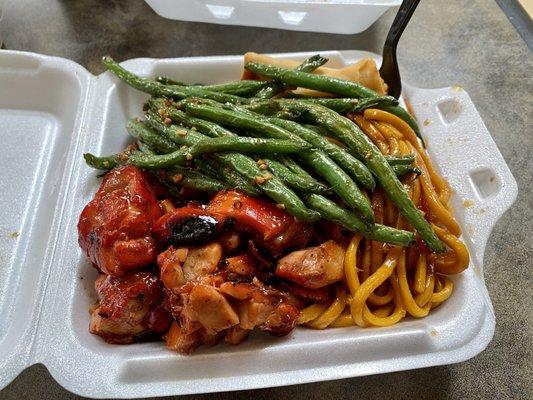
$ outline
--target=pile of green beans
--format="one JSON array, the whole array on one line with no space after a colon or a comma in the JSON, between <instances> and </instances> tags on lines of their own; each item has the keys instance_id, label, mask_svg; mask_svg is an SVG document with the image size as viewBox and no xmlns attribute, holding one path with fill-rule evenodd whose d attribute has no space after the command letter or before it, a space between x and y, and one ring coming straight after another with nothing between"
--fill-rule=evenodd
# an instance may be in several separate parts
<instances>
[{"instance_id":1,"label":"pile of green beans","mask_svg":"<svg viewBox=\"0 0 533 400\"><path fill-rule=\"evenodd\" d=\"M370 107L386 110L400 117L419 134L415 120L391 96L383 96L357 83L311 73L328 61L317 55L306 60L294 70L250 62L244 67L266 80L244 80L211 85L189 84L161 76L154 80L140 77L126 70L109 57L104 57L103 62L110 72L130 86L152 96L144 105L144 120L135 119L128 121L127 130L136 140L136 146L130 146L121 153L102 157L84 154L86 162L95 169L108 170L120 165L131 164L143 169L155 171L164 184L173 189L183 187L211 193L227 189L236 189L251 196L265 195L297 219L311 223L324 218L370 239L402 246L412 245L415 241L415 233L375 224L372 207L365 191L373 191L378 185L397 206L400 212L433 252L443 252L445 247L422 214L410 200L401 179L416 179L422 172L413 165L415 156L384 157L376 147L345 114L362 111ZM317 90L338 96L317 98L298 96L292 91L298 87Z\"/></svg>"}]
</instances>

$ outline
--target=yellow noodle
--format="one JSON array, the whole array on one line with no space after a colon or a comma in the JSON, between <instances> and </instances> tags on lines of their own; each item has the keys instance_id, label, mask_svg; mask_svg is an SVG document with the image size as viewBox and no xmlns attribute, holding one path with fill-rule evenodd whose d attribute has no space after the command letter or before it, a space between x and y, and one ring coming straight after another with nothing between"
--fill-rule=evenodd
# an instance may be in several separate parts
<instances>
[{"instance_id":1,"label":"yellow noodle","mask_svg":"<svg viewBox=\"0 0 533 400\"><path fill-rule=\"evenodd\" d=\"M356 291L359 287L359 282L357 270L356 259L356 255L358 247L362 238L360 235L354 235L346 251L344 259L344 264L345 278L350 292L352 296L356 293Z\"/></svg>"},{"instance_id":2,"label":"yellow noodle","mask_svg":"<svg viewBox=\"0 0 533 400\"><path fill-rule=\"evenodd\" d=\"M397 213L397 209L394 204L390 199L386 198L384 204L384 206L385 224L391 226L395 226L397 222L398 215Z\"/></svg>"},{"instance_id":3,"label":"yellow noodle","mask_svg":"<svg viewBox=\"0 0 533 400\"><path fill-rule=\"evenodd\" d=\"M325 304L313 304L301 310L300 309L300 314L298 319L297 322L299 324L304 324L315 319L327 309L329 307Z\"/></svg>"},{"instance_id":4,"label":"yellow noodle","mask_svg":"<svg viewBox=\"0 0 533 400\"><path fill-rule=\"evenodd\" d=\"M335 288L335 298L332 304L321 314L315 319L307 323L306 325L311 328L318 329L324 329L334 322L342 313L346 305L346 293L343 287L338 284Z\"/></svg>"},{"instance_id":5,"label":"yellow noodle","mask_svg":"<svg viewBox=\"0 0 533 400\"><path fill-rule=\"evenodd\" d=\"M441 275L437 278L441 286L437 292L433 293L431 300L432 303L442 303L450 297L453 290L453 282L447 276Z\"/></svg>"},{"instance_id":6,"label":"yellow noodle","mask_svg":"<svg viewBox=\"0 0 533 400\"><path fill-rule=\"evenodd\" d=\"M422 172L419 178L423 191L425 199L428 205L432 215L436 217L441 223L445 225L452 234L459 236L461 232L459 225L449 210L441 202L440 198L433 188L427 167L420 154L416 149L412 148L412 150L415 155L416 165Z\"/></svg>"},{"instance_id":7,"label":"yellow noodle","mask_svg":"<svg viewBox=\"0 0 533 400\"><path fill-rule=\"evenodd\" d=\"M362 238L358 235L354 235L349 245L345 255L344 262L345 278L349 289L352 296L360 285L358 275L358 269L356 263L356 255L358 247ZM371 293L368 300L375 305L381 305L389 303L394 298L394 293L391 288L384 296L380 296L374 293Z\"/></svg>"},{"instance_id":8,"label":"yellow noodle","mask_svg":"<svg viewBox=\"0 0 533 400\"><path fill-rule=\"evenodd\" d=\"M389 146L389 155L392 156L397 156L401 155L401 153L399 143L397 139L393 137L391 137L388 142Z\"/></svg>"},{"instance_id":9,"label":"yellow noodle","mask_svg":"<svg viewBox=\"0 0 533 400\"><path fill-rule=\"evenodd\" d=\"M421 186L420 181L417 179L410 183L411 186L410 195L413 202L417 207L420 204L421 194Z\"/></svg>"},{"instance_id":10,"label":"yellow noodle","mask_svg":"<svg viewBox=\"0 0 533 400\"><path fill-rule=\"evenodd\" d=\"M427 154L421 145L415 133L407 123L398 117L385 111L376 109L367 109L364 113L364 119L368 118L369 119L388 123L394 127L403 134L403 137L407 139L417 150L421 154L428 169L432 180L440 192L443 192L444 196L443 200L447 201L451 193L449 186L446 181L437 174Z\"/></svg>"},{"instance_id":11,"label":"yellow noodle","mask_svg":"<svg viewBox=\"0 0 533 400\"><path fill-rule=\"evenodd\" d=\"M361 280L364 281L370 276L371 262L372 253L371 252L371 241L369 240L365 240L364 243L364 247L362 261L363 264L362 267Z\"/></svg>"},{"instance_id":12,"label":"yellow noodle","mask_svg":"<svg viewBox=\"0 0 533 400\"><path fill-rule=\"evenodd\" d=\"M434 289L435 283L435 279L434 275L432 271L430 271L427 275L425 288L423 292L415 296L415 300L418 306L422 307L429 303L432 297Z\"/></svg>"},{"instance_id":13,"label":"yellow noodle","mask_svg":"<svg viewBox=\"0 0 533 400\"><path fill-rule=\"evenodd\" d=\"M399 143L400 150L400 154L403 156L410 154L410 150L409 147L404 140L401 140Z\"/></svg>"},{"instance_id":14,"label":"yellow noodle","mask_svg":"<svg viewBox=\"0 0 533 400\"><path fill-rule=\"evenodd\" d=\"M416 245L406 249L364 239L359 235L354 235L346 251L344 261L344 284L346 289L341 285L335 286L336 298L328 305L315 304L302 310L299 322L316 329L323 329L327 327L346 327L356 325L360 327L394 325L408 314L417 318L425 317L434 308L439 306L451 296L454 284L445 274L459 273L469 265L469 255L466 246L459 239L460 229L448 205L451 192L448 183L437 174L425 150L410 127L398 117L380 110L368 109L363 114L350 116L385 155L415 155L415 165L422 170L421 176L403 184L416 207L427 207L428 217L437 235L447 246L447 251L442 254L425 253L424 247ZM402 229L413 229L399 213L394 203L378 188L369 194L365 193L372 205L376 222Z\"/></svg>"},{"instance_id":15,"label":"yellow noodle","mask_svg":"<svg viewBox=\"0 0 533 400\"><path fill-rule=\"evenodd\" d=\"M394 128L391 124L384 122L380 122L376 121L374 124L376 127L385 138L389 139L392 137L396 138L398 140L404 140L404 135L398 129Z\"/></svg>"},{"instance_id":16,"label":"yellow noodle","mask_svg":"<svg viewBox=\"0 0 533 400\"><path fill-rule=\"evenodd\" d=\"M423 293L426 287L426 257L425 253L420 253L419 257L418 257L415 270L414 289L417 293Z\"/></svg>"},{"instance_id":17,"label":"yellow noodle","mask_svg":"<svg viewBox=\"0 0 533 400\"><path fill-rule=\"evenodd\" d=\"M398 256L401 249L397 247L392 247L381 267L366 280L362 283L354 294L351 306L351 314L356 324L360 326L365 326L366 324L363 318L363 311L366 305L366 301L370 294L380 285L391 276L396 266Z\"/></svg>"},{"instance_id":18,"label":"yellow noodle","mask_svg":"<svg viewBox=\"0 0 533 400\"><path fill-rule=\"evenodd\" d=\"M422 308L418 306L414 298L413 297L408 283L405 262L405 251L402 251L396 270L399 284L401 297L404 304L408 313L414 317L420 318L421 317L425 317L429 312L431 308L429 304Z\"/></svg>"},{"instance_id":19,"label":"yellow noodle","mask_svg":"<svg viewBox=\"0 0 533 400\"><path fill-rule=\"evenodd\" d=\"M398 130L406 140L410 143L422 154L423 152L424 160L429 162L429 158L423 148L416 134L408 124L400 118L388 112L382 110L376 109L366 109L364 112L364 119L368 119L377 121L387 123ZM430 168L434 174L434 175L438 175L433 169L432 165ZM444 181L439 182L439 187Z\"/></svg>"},{"instance_id":20,"label":"yellow noodle","mask_svg":"<svg viewBox=\"0 0 533 400\"><path fill-rule=\"evenodd\" d=\"M357 124L365 133L379 149L383 154L388 154L388 145L385 139L379 130L369 121L365 119L359 115L354 115L354 119Z\"/></svg>"},{"instance_id":21,"label":"yellow noodle","mask_svg":"<svg viewBox=\"0 0 533 400\"><path fill-rule=\"evenodd\" d=\"M379 317L387 317L391 314L394 309L394 305L393 303L389 303L385 305L377 308L373 311L373 314Z\"/></svg>"},{"instance_id":22,"label":"yellow noodle","mask_svg":"<svg viewBox=\"0 0 533 400\"><path fill-rule=\"evenodd\" d=\"M368 298L368 302L373 305L378 306L384 305L390 302L394 297L394 290L389 286L386 293L384 295L380 295L372 292Z\"/></svg>"},{"instance_id":23,"label":"yellow noodle","mask_svg":"<svg viewBox=\"0 0 533 400\"><path fill-rule=\"evenodd\" d=\"M394 271L389 279L395 293L395 304L393 312L389 315L385 317L379 317L369 311L367 307L363 310L363 315L365 322L371 325L378 326L389 326L395 324L405 317L406 313L406 310L401 298L400 291L397 280L396 273ZM396 258L399 256L395 255ZM396 259L396 263L398 260Z\"/></svg>"},{"instance_id":24,"label":"yellow noodle","mask_svg":"<svg viewBox=\"0 0 533 400\"><path fill-rule=\"evenodd\" d=\"M454 256L452 260L444 258L449 254L449 252L437 255L433 255L433 261L437 272L444 274L454 274L459 273L468 267L469 261L469 253L464 243L459 240L456 236L433 224L432 226L437 235L452 251Z\"/></svg>"},{"instance_id":25,"label":"yellow noodle","mask_svg":"<svg viewBox=\"0 0 533 400\"><path fill-rule=\"evenodd\" d=\"M350 313L343 312L330 326L331 327L341 327L354 326L355 324L352 317Z\"/></svg>"}]
</instances>

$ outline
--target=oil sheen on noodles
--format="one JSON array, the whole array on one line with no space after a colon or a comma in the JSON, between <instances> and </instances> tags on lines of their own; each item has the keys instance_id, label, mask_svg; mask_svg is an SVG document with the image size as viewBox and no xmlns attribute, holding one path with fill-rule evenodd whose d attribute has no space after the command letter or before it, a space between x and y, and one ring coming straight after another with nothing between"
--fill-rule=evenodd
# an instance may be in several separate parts
<instances>
[{"instance_id":1,"label":"oil sheen on noodles","mask_svg":"<svg viewBox=\"0 0 533 400\"><path fill-rule=\"evenodd\" d=\"M415 155L415 166L422 172L419 178L404 183L414 204L426 214L439 238L447 245L448 250L442 254L435 254L428 251L421 242L408 248L403 248L365 239L356 233L347 247L344 262L345 281L335 287L335 299L329 304L313 304L301 311L299 323L311 328L343 327L356 325L360 327L389 326L397 323L407 316L418 318L424 317L450 297L453 290L453 282L447 275L461 273L469 265L469 254L465 245L459 238L461 233L460 228L452 213L449 203L451 190L447 182L437 174L427 153L408 124L393 114L377 109L366 109L363 114L353 114L349 116L385 155L392 156ZM398 212L394 204L379 189L368 195L372 205L376 222L408 230L413 230Z\"/></svg>"}]
</instances>

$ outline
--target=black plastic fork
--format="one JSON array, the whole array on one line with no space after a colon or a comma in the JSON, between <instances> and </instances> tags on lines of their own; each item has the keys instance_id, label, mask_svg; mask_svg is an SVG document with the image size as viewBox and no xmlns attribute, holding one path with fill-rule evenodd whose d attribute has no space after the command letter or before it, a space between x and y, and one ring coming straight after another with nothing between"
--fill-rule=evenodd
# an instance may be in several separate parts
<instances>
[{"instance_id":1,"label":"black plastic fork","mask_svg":"<svg viewBox=\"0 0 533 400\"><path fill-rule=\"evenodd\" d=\"M411 18L420 0L404 0L401 5L389 31L383 48L382 56L383 60L379 71L381 76L389 87L389 94L395 98L398 99L401 93L402 87L400 74L397 61L396 52L397 45L404 30Z\"/></svg>"}]
</instances>

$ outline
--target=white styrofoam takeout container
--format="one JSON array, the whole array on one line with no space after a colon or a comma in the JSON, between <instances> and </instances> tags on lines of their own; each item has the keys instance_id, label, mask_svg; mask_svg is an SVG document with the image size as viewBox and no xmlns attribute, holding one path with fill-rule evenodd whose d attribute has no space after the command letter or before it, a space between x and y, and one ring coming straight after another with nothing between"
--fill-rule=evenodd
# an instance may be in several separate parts
<instances>
[{"instance_id":1,"label":"white styrofoam takeout container","mask_svg":"<svg viewBox=\"0 0 533 400\"><path fill-rule=\"evenodd\" d=\"M361 32L368 28L389 8L400 5L401 0L177 0L145 0L156 13L163 17L176 20L202 22L229 25L240 25L291 30L345 34L353 34Z\"/></svg>"},{"instance_id":2,"label":"white styrofoam takeout container","mask_svg":"<svg viewBox=\"0 0 533 400\"><path fill-rule=\"evenodd\" d=\"M98 188L97 173L84 164L82 152L104 154L120 150L131 140L124 129L127 118L141 115L141 107L147 96L116 80L109 72L95 77L77 63L64 59L8 50L0 52L0 127L2 146L0 161L0 362L0 388L6 385L25 368L36 363L44 364L56 380L68 390L85 396L130 398L268 387L373 374L460 362L476 355L485 348L493 336L495 319L483 278L483 258L485 246L492 228L517 195L517 184L467 94L461 88L421 89L405 85L404 92L418 117L431 156L454 190L453 205L471 255L471 266L465 273L454 277L455 289L450 299L424 319L407 319L392 327L360 329L351 327L316 331L299 328L288 337L280 338L258 335L238 346L219 345L212 348L202 348L189 357L167 351L162 343L147 343L124 346L110 345L88 332L88 308L94 301L93 282L97 274L78 247L76 226L79 213ZM181 81L212 83L238 79L242 68L242 56L224 56L174 59L136 59L123 63L128 69L145 76L168 75ZM373 54L357 51L330 51L320 53L329 58L332 65L341 66ZM278 54L302 60L312 53Z\"/></svg>"}]
</instances>

